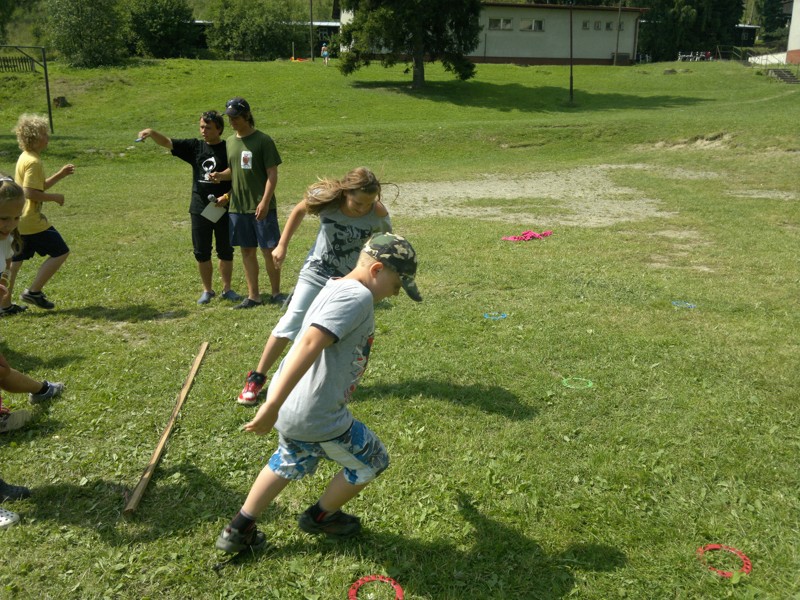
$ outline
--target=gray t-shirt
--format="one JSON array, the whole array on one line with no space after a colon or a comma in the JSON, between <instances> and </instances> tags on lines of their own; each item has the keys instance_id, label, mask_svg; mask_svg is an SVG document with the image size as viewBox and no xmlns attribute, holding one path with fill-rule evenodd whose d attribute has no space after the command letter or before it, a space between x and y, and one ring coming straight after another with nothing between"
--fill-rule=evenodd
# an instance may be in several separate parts
<instances>
[{"instance_id":1,"label":"gray t-shirt","mask_svg":"<svg viewBox=\"0 0 800 600\"><path fill-rule=\"evenodd\" d=\"M389 216L381 217L376 214L377 202L369 214L359 217L348 217L337 207L326 208L319 213L320 227L315 241L310 250L300 273L300 277L323 283L333 277L343 277L353 270L357 262L359 254L365 243L374 233L391 232L391 221Z\"/></svg>"},{"instance_id":2,"label":"gray t-shirt","mask_svg":"<svg viewBox=\"0 0 800 600\"><path fill-rule=\"evenodd\" d=\"M347 404L366 368L374 334L374 300L371 292L360 282L350 279L335 279L327 282L308 310L297 338L300 341L309 327L316 326L334 335L337 341L325 349L297 384L280 409L275 429L288 438L308 442L322 442L338 437L350 428L353 418ZM296 342L280 365L271 382L270 387L277 381L288 359L299 346Z\"/></svg>"}]
</instances>

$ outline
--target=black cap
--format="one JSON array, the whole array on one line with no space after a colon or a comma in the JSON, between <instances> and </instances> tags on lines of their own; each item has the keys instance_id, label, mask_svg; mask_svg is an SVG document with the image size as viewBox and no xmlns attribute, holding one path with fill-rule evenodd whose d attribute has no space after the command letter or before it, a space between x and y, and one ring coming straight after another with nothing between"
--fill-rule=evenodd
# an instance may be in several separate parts
<instances>
[{"instance_id":1,"label":"black cap","mask_svg":"<svg viewBox=\"0 0 800 600\"><path fill-rule=\"evenodd\" d=\"M225 114L229 116L236 117L242 114L250 111L250 105L243 97L236 97L226 102L226 107Z\"/></svg>"}]
</instances>

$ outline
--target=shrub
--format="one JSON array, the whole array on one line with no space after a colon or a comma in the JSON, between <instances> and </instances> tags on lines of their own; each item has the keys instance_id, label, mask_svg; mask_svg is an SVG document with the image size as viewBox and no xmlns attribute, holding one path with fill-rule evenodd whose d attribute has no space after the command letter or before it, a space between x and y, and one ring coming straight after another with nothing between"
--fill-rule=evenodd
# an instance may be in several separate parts
<instances>
[{"instance_id":1,"label":"shrub","mask_svg":"<svg viewBox=\"0 0 800 600\"><path fill-rule=\"evenodd\" d=\"M186 56L193 56L196 52L196 35L192 27L193 15L187 0L127 0L130 45L133 51L140 56L160 58L168 58Z\"/></svg>"},{"instance_id":2,"label":"shrub","mask_svg":"<svg viewBox=\"0 0 800 600\"><path fill-rule=\"evenodd\" d=\"M45 6L46 13L49 17L46 28L48 37L53 46L59 51L69 65L79 67L93 67L118 64L125 58L124 31L124 20L121 14L118 0L47 0Z\"/></svg>"}]
</instances>

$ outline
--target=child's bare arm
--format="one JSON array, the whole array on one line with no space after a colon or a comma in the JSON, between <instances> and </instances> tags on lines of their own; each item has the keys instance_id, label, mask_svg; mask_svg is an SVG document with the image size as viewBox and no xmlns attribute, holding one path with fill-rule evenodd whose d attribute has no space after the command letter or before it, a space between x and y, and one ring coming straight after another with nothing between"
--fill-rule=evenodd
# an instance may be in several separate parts
<instances>
[{"instance_id":1,"label":"child's bare arm","mask_svg":"<svg viewBox=\"0 0 800 600\"><path fill-rule=\"evenodd\" d=\"M289 242L307 214L307 208L306 201L302 199L293 209L284 226L279 243L273 251L272 254L276 268L280 269L285 259Z\"/></svg>"},{"instance_id":2,"label":"child's bare arm","mask_svg":"<svg viewBox=\"0 0 800 600\"><path fill-rule=\"evenodd\" d=\"M51 201L63 206L64 202L64 194L50 193L33 188L27 187L23 188L25 197L28 199L40 202L44 202Z\"/></svg>"},{"instance_id":3,"label":"child's bare arm","mask_svg":"<svg viewBox=\"0 0 800 600\"><path fill-rule=\"evenodd\" d=\"M56 173L46 179L44 187L45 191L46 190L53 186L59 181L64 178L75 173L75 166L72 164L66 164Z\"/></svg>"},{"instance_id":4,"label":"child's bare arm","mask_svg":"<svg viewBox=\"0 0 800 600\"><path fill-rule=\"evenodd\" d=\"M262 435L271 431L277 419L280 408L292 390L325 349L336 341L332 335L314 326L308 328L302 337L296 342L278 379L271 387L265 403L261 405L254 419L242 428L247 431Z\"/></svg>"}]
</instances>

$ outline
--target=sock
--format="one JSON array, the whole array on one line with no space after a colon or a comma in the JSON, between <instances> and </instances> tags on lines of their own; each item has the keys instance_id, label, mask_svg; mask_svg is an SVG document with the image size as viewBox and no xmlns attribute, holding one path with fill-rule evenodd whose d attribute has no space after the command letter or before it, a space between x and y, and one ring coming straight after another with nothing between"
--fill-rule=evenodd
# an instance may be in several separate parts
<instances>
[{"instance_id":1,"label":"sock","mask_svg":"<svg viewBox=\"0 0 800 600\"><path fill-rule=\"evenodd\" d=\"M255 526L255 518L253 517L243 510L240 510L232 520L229 526L233 529L237 529L241 533L245 533Z\"/></svg>"},{"instance_id":2,"label":"sock","mask_svg":"<svg viewBox=\"0 0 800 600\"><path fill-rule=\"evenodd\" d=\"M42 387L39 391L34 394L36 395L40 395L46 393L49 389L49 384L50 383L45 380L43 383Z\"/></svg>"},{"instance_id":3,"label":"sock","mask_svg":"<svg viewBox=\"0 0 800 600\"><path fill-rule=\"evenodd\" d=\"M266 380L266 376L253 370L248 378L248 380L259 385L263 385Z\"/></svg>"}]
</instances>

